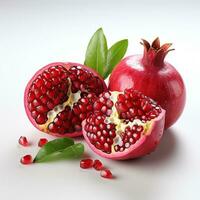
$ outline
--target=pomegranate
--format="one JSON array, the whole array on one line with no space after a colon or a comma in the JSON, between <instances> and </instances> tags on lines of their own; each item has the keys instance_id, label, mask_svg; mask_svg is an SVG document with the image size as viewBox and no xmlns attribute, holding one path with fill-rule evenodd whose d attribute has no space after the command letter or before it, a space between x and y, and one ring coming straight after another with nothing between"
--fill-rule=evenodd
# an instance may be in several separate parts
<instances>
[{"instance_id":1,"label":"pomegranate","mask_svg":"<svg viewBox=\"0 0 200 200\"><path fill-rule=\"evenodd\" d=\"M34 126L40 130L49 134L62 137L73 137L78 136L82 134L81 128L81 123L89 114L92 110L92 106L95 100L100 93L107 90L107 88L103 80L96 72L89 68L83 65L75 63L68 63L58 62L56 63L52 63L44 67L37 72L31 79L28 83L25 90L24 99L24 103L26 112L29 119Z\"/></svg>"},{"instance_id":2,"label":"pomegranate","mask_svg":"<svg viewBox=\"0 0 200 200\"><path fill-rule=\"evenodd\" d=\"M168 49L172 46L169 42L160 46L160 42L159 38L156 38L151 45L146 40L142 40L142 44L144 47L144 51L143 55L137 55L129 56L123 59L114 69L109 79L109 89L112 91L123 91L127 88L133 88L140 91L147 96L151 97L153 99L158 102L161 107L166 110L165 128L168 128L174 124L181 114L184 108L185 104L186 93L184 84L183 80L181 76L175 68L169 63L164 61L167 53L174 49Z\"/></svg>"},{"instance_id":3,"label":"pomegranate","mask_svg":"<svg viewBox=\"0 0 200 200\"><path fill-rule=\"evenodd\" d=\"M165 111L150 98L135 90L126 88L124 92L106 92L102 93L94 104L94 108L95 112L89 115L82 123L84 138L93 151L103 157L118 160L128 159L143 156L153 151L158 144L163 134L165 115Z\"/></svg>"}]
</instances>

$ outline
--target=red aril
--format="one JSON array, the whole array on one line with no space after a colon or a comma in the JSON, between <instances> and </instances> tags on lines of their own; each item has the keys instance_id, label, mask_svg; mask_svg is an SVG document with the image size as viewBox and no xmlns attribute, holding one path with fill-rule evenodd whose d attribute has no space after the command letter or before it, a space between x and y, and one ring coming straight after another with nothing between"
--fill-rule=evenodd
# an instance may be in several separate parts
<instances>
[{"instance_id":1,"label":"red aril","mask_svg":"<svg viewBox=\"0 0 200 200\"><path fill-rule=\"evenodd\" d=\"M29 146L29 143L26 137L24 136L20 136L19 141L18 139L19 144L26 147Z\"/></svg>"},{"instance_id":2,"label":"red aril","mask_svg":"<svg viewBox=\"0 0 200 200\"><path fill-rule=\"evenodd\" d=\"M182 78L178 71L169 63L164 60L168 52L173 49L169 49L172 44L168 43L160 46L159 38L156 38L151 45L145 40L142 41L142 45L144 46L144 55L137 55L129 56L123 59L114 69L109 79L109 89L112 91L123 91L127 88L133 88L141 92L145 95L150 97L156 101L162 108L166 110L165 128L168 128L173 125L180 116L184 108L185 104L186 93L184 83Z\"/></svg>"},{"instance_id":3,"label":"red aril","mask_svg":"<svg viewBox=\"0 0 200 200\"><path fill-rule=\"evenodd\" d=\"M22 157L20 161L22 164L27 165L33 163L33 160L31 155L26 155Z\"/></svg>"},{"instance_id":4,"label":"red aril","mask_svg":"<svg viewBox=\"0 0 200 200\"><path fill-rule=\"evenodd\" d=\"M80 167L84 169L92 168L93 164L93 160L91 159L84 159L80 161Z\"/></svg>"},{"instance_id":5,"label":"red aril","mask_svg":"<svg viewBox=\"0 0 200 200\"><path fill-rule=\"evenodd\" d=\"M153 151L159 143L163 133L165 116L165 111L155 102L141 93L132 89L127 89L123 92L105 92L100 95L98 100L94 104L94 108L95 112L89 115L82 123L83 129L83 134L86 141L93 151L103 157L112 159L121 160L143 156Z\"/></svg>"},{"instance_id":6,"label":"red aril","mask_svg":"<svg viewBox=\"0 0 200 200\"><path fill-rule=\"evenodd\" d=\"M42 131L56 136L63 137L73 137L78 136L82 134L82 130L81 123L89 114L92 110L93 103L99 94L107 90L107 88L103 80L96 72L89 68L83 65L75 63L65 63L59 62L57 63L53 63L46 66L39 70L32 78L27 85L24 96L24 103L26 112L29 119L36 128Z\"/></svg>"},{"instance_id":7,"label":"red aril","mask_svg":"<svg viewBox=\"0 0 200 200\"><path fill-rule=\"evenodd\" d=\"M113 177L112 173L109 169L105 169L100 172L101 177L111 179Z\"/></svg>"},{"instance_id":8,"label":"red aril","mask_svg":"<svg viewBox=\"0 0 200 200\"><path fill-rule=\"evenodd\" d=\"M45 138L40 138L39 143L38 141L38 146L41 147L42 147L49 141Z\"/></svg>"},{"instance_id":9,"label":"red aril","mask_svg":"<svg viewBox=\"0 0 200 200\"><path fill-rule=\"evenodd\" d=\"M93 164L93 168L99 171L100 170L102 170L104 166L103 165L101 161L99 160L95 160Z\"/></svg>"}]
</instances>

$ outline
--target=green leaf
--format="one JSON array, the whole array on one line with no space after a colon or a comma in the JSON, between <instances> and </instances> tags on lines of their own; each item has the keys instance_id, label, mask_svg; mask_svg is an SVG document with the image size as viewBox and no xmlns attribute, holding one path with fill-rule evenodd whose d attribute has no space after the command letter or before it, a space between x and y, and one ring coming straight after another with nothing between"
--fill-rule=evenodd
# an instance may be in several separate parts
<instances>
[{"instance_id":1,"label":"green leaf","mask_svg":"<svg viewBox=\"0 0 200 200\"><path fill-rule=\"evenodd\" d=\"M73 145L72 145L64 149L57 151L54 152L45 156L40 159L34 162L40 163L41 162L46 162L58 160L65 159L70 159L79 158L84 152L84 145L80 143L78 143Z\"/></svg>"},{"instance_id":2,"label":"green leaf","mask_svg":"<svg viewBox=\"0 0 200 200\"><path fill-rule=\"evenodd\" d=\"M106 64L107 55L107 51L108 51L106 38L103 32L103 28L99 28L94 34L90 40L86 51L85 60L84 64L89 67L94 69L95 70L103 77L105 70L104 68Z\"/></svg>"},{"instance_id":3,"label":"green leaf","mask_svg":"<svg viewBox=\"0 0 200 200\"><path fill-rule=\"evenodd\" d=\"M117 42L113 45L112 46L108 51L107 57L106 70L106 74L105 72L104 78L105 78L111 73L113 69L124 56L127 50L128 46L128 40L126 39L122 40Z\"/></svg>"},{"instance_id":4,"label":"green leaf","mask_svg":"<svg viewBox=\"0 0 200 200\"><path fill-rule=\"evenodd\" d=\"M65 149L70 146L74 145L74 141L70 138L60 138L49 142L42 147L37 154L34 160L34 162L38 162L46 157L47 157L52 154L58 152L59 152Z\"/></svg>"}]
</instances>

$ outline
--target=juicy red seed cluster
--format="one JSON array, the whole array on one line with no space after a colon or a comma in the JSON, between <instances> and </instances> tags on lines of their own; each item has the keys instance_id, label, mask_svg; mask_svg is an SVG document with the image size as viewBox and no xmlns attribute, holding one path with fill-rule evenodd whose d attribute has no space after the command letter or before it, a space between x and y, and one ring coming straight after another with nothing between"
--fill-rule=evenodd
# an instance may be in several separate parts
<instances>
[{"instance_id":1,"label":"juicy red seed cluster","mask_svg":"<svg viewBox=\"0 0 200 200\"><path fill-rule=\"evenodd\" d=\"M39 75L36 78L33 82L29 90L28 95L28 107L30 112L32 116L38 124L43 124L48 121L47 113L53 109L58 105L64 103L68 98L68 92L70 85L72 93L76 93L77 91L81 91L81 99L76 103L74 103L73 108L66 106L63 111L58 114L53 121L48 125L48 129L50 132L62 134L75 131L81 131L81 124L82 120L86 118L93 109L93 104L99 94L103 92L104 88L101 80L90 72L83 68L78 66L73 66L68 70L62 66L52 66L45 70Z\"/></svg>"},{"instance_id":2,"label":"juicy red seed cluster","mask_svg":"<svg viewBox=\"0 0 200 200\"><path fill-rule=\"evenodd\" d=\"M39 75L37 77L33 82L29 90L28 95L28 104L29 112L30 110L32 116L38 124L43 124L48 120L47 117L47 112L53 109L56 105L64 103L68 98L67 93L69 86L69 80L68 82L67 78L69 75L69 73L64 67L60 66L53 66L45 70Z\"/></svg>"},{"instance_id":3,"label":"juicy red seed cluster","mask_svg":"<svg viewBox=\"0 0 200 200\"><path fill-rule=\"evenodd\" d=\"M141 93L135 90L131 89L126 89L124 93L125 94L119 94L116 102L115 105L121 119L125 119L127 121L132 121L135 119L139 119L144 122L151 120L155 118L161 113L161 109L160 106L159 106L149 98L145 96Z\"/></svg>"},{"instance_id":4,"label":"juicy red seed cluster","mask_svg":"<svg viewBox=\"0 0 200 200\"><path fill-rule=\"evenodd\" d=\"M115 125L111 123L106 124L104 121L105 121L105 116L98 115L101 113L96 112L95 113L89 116L86 121L87 122L84 128L87 133L87 136L90 141L97 149L101 149L103 151L107 153L111 153L111 147L113 143L113 140L116 136L115 129Z\"/></svg>"},{"instance_id":5,"label":"juicy red seed cluster","mask_svg":"<svg viewBox=\"0 0 200 200\"><path fill-rule=\"evenodd\" d=\"M120 145L115 145L114 148L116 152L122 152L126 149L128 149L131 145L135 144L136 141L140 139L142 134L144 130L143 126L135 125L131 127L130 126L126 127L124 132L121 133L122 144Z\"/></svg>"},{"instance_id":6,"label":"juicy red seed cluster","mask_svg":"<svg viewBox=\"0 0 200 200\"><path fill-rule=\"evenodd\" d=\"M73 93L75 93L80 90L81 92L85 92L94 93L98 95L103 92L104 89L101 80L96 76L95 76L90 72L85 69L84 69L80 67L74 66L69 69L70 74L69 76L71 80L72 84L72 88L71 89Z\"/></svg>"},{"instance_id":7,"label":"juicy red seed cluster","mask_svg":"<svg viewBox=\"0 0 200 200\"><path fill-rule=\"evenodd\" d=\"M102 162L99 160L94 160L94 161L91 159L84 159L80 161L80 167L84 169L88 169L93 167L95 170L100 171L100 176L104 178L109 178L109 179L113 178L112 172L108 169L105 169Z\"/></svg>"},{"instance_id":8,"label":"juicy red seed cluster","mask_svg":"<svg viewBox=\"0 0 200 200\"><path fill-rule=\"evenodd\" d=\"M110 92L104 92L106 93L102 93L99 97L99 98L94 104L94 110L106 115L106 116L110 116L112 112L112 108L114 104L113 103L111 99L110 101L110 96L111 96Z\"/></svg>"},{"instance_id":9,"label":"juicy red seed cluster","mask_svg":"<svg viewBox=\"0 0 200 200\"><path fill-rule=\"evenodd\" d=\"M98 100L94 104L94 109L96 112L92 114L87 118L85 127L84 128L87 133L87 136L91 143L98 149L104 152L109 154L112 150L113 145L115 152L122 152L126 149L133 145L136 141L140 139L144 131L143 126L137 125L130 126L126 127L123 132L119 133L121 138L116 138L116 131L115 124L106 122L107 118L111 115L113 107L114 105L116 108L120 119L123 119L122 123L126 124L135 120L138 119L145 123L147 121L151 120L155 118L160 114L161 110L160 106L159 106L152 100L141 93L135 90L131 89L126 89L122 95L122 93L118 94L117 99L115 106L111 98L111 92L105 92L100 95Z\"/></svg>"},{"instance_id":10,"label":"juicy red seed cluster","mask_svg":"<svg viewBox=\"0 0 200 200\"><path fill-rule=\"evenodd\" d=\"M48 130L53 133L66 134L64 133L69 132L80 131L82 127L81 128L81 123L85 118L89 116L89 115L93 109L92 105L97 98L95 94L87 94L87 96L85 95L76 103L74 105L72 110L69 106L64 107L66 108L56 116L53 122L51 122L48 126Z\"/></svg>"}]
</instances>

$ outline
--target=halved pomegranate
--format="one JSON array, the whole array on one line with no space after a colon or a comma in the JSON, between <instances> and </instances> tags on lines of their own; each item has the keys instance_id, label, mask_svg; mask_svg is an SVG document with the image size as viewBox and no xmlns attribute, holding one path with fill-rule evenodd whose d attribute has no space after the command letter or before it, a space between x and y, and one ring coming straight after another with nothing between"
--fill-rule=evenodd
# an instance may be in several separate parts
<instances>
[{"instance_id":1,"label":"halved pomegranate","mask_svg":"<svg viewBox=\"0 0 200 200\"><path fill-rule=\"evenodd\" d=\"M24 96L24 101L25 109L29 119L35 127L42 131L53 135L62 137L66 136L69 137L73 137L78 136L82 134L82 130L81 123L89 114L93 110L92 106L98 95L102 92L108 90L103 80L96 72L89 68L83 65L75 63L67 63L59 62L57 63L52 63L44 67L37 72L32 78L27 85Z\"/></svg>"},{"instance_id":2,"label":"halved pomegranate","mask_svg":"<svg viewBox=\"0 0 200 200\"><path fill-rule=\"evenodd\" d=\"M134 158L146 155L154 150L158 144L163 134L165 117L165 111L150 98L135 90L131 89L127 89L123 92L105 92L100 95L98 100L94 104L94 108L95 112L89 115L82 123L84 137L92 150L101 156L107 158L119 160Z\"/></svg>"}]
</instances>

